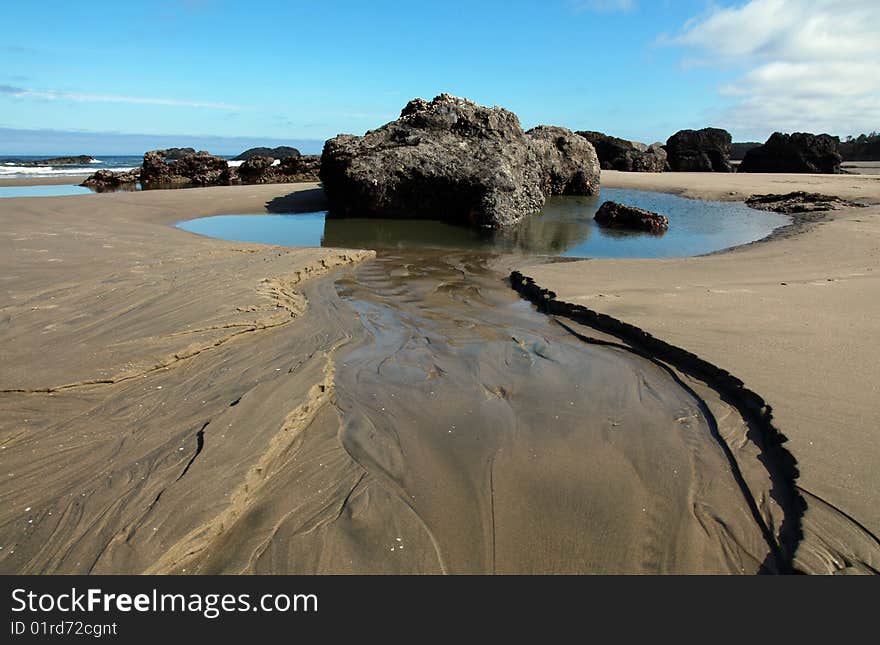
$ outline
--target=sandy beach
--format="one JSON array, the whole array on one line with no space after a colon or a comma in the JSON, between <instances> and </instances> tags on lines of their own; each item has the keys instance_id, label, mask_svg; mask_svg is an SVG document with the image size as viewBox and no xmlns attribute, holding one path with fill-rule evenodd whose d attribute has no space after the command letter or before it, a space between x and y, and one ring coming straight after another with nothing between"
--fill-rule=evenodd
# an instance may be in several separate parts
<instances>
[{"instance_id":1,"label":"sandy beach","mask_svg":"<svg viewBox=\"0 0 880 645\"><path fill-rule=\"evenodd\" d=\"M738 376L772 405L777 427L790 438L789 448L799 461L800 487L857 519L876 535L880 530L877 478L880 456L874 448L880 417L876 403L880 384L880 361L872 339L880 309L880 206L830 212L824 221L799 227L796 234L704 257L655 260L589 260L567 263L528 263L519 268L543 287L555 291L559 300L580 304L632 324L672 344L683 347ZM602 185L673 192L697 199L742 199L751 194L807 190L880 204L880 181L876 176L742 175L666 173L654 175L605 171Z\"/></svg>"},{"instance_id":2,"label":"sandy beach","mask_svg":"<svg viewBox=\"0 0 880 645\"><path fill-rule=\"evenodd\" d=\"M871 340L877 314L880 207L842 210L766 242L696 259L555 261L505 256L486 262L450 253L424 275L407 260L350 250L286 248L212 240L172 228L175 221L214 214L262 212L281 196L288 211L320 210L324 198L317 184L248 186L0 200L3 299L0 310L3 487L0 491L0 571L12 573L412 572L623 571L756 572L768 566L766 537L789 520L771 468L765 470L734 407L710 387L620 348L594 348L535 312L504 284L501 270L518 269L565 300L620 318L731 372L772 405L775 420L800 468L799 486L809 505L795 565L812 572L877 569L877 493L877 360ZM880 177L618 173L605 171L604 186L675 192L692 198L738 200L755 193L809 190L880 203ZM603 419L595 438L537 433L570 404L572 419ZM455 342L446 340L431 307L459 312ZM403 303L393 324L377 313L386 302ZM633 444L617 428L641 428L645 438ZM377 349L369 325L391 330ZM469 423L486 430L478 436L454 434ZM727 479L729 456L740 466L739 480ZM428 374L428 386L413 389L413 374ZM536 364L545 388L533 390ZM579 387L607 398L580 397ZM577 332L613 341L584 327Z\"/></svg>"}]
</instances>

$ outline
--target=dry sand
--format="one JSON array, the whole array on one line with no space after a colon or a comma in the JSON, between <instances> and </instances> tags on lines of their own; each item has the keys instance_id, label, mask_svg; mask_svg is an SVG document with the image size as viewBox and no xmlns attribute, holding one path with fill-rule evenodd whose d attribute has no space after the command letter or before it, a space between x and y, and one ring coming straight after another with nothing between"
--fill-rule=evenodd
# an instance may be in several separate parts
<instances>
[{"instance_id":1,"label":"dry sand","mask_svg":"<svg viewBox=\"0 0 880 645\"><path fill-rule=\"evenodd\" d=\"M579 304L623 320L732 372L772 404L777 427L790 438L789 448L798 459L801 475L799 482L810 502L813 494L859 521L875 535L880 533L880 452L877 448L880 413L880 351L876 339L880 314L880 206L831 212L825 222L803 226L797 234L705 257L655 260L588 260L566 263L525 262L518 268L541 286L556 292L559 300ZM880 177L840 175L836 176L667 173L663 175L603 172L603 186L666 191L702 199L742 199L750 194L804 190L880 203Z\"/></svg>"}]
</instances>

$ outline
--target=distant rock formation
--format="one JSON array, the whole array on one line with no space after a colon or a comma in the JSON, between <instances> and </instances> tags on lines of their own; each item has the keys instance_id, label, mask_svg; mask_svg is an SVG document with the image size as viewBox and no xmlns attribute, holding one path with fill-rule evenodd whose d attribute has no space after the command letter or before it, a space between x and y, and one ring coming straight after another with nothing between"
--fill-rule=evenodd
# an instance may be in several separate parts
<instances>
[{"instance_id":1,"label":"distant rock formation","mask_svg":"<svg viewBox=\"0 0 880 645\"><path fill-rule=\"evenodd\" d=\"M783 194L774 194L754 195L748 198L745 203L752 208L789 214L817 212L849 207L863 207L864 205L834 196L800 191Z\"/></svg>"},{"instance_id":2,"label":"distant rock formation","mask_svg":"<svg viewBox=\"0 0 880 645\"><path fill-rule=\"evenodd\" d=\"M527 131L526 135L531 141L544 170L541 185L541 189L545 196L560 195L591 195L598 191L599 183L599 161L594 147L583 138L569 130L561 127L541 125Z\"/></svg>"},{"instance_id":3,"label":"distant rock formation","mask_svg":"<svg viewBox=\"0 0 880 645\"><path fill-rule=\"evenodd\" d=\"M874 132L868 134L862 134L854 138L848 137L846 141L840 144L840 153L845 161L880 161L880 133Z\"/></svg>"},{"instance_id":4,"label":"distant rock formation","mask_svg":"<svg viewBox=\"0 0 880 645\"><path fill-rule=\"evenodd\" d=\"M91 175L80 185L91 188L99 192L114 190L124 186L135 185L140 179L140 167L129 171L117 172L103 169L97 171Z\"/></svg>"},{"instance_id":5,"label":"distant rock formation","mask_svg":"<svg viewBox=\"0 0 880 645\"><path fill-rule=\"evenodd\" d=\"M155 151L158 155L163 156L165 160L179 160L189 155L193 155L197 152L194 148L188 147L180 148L175 147L156 151Z\"/></svg>"},{"instance_id":6,"label":"distant rock formation","mask_svg":"<svg viewBox=\"0 0 880 645\"><path fill-rule=\"evenodd\" d=\"M763 173L803 173L836 174L841 173L842 158L839 148L840 143L838 138L825 134L816 135L808 133L785 134L776 132L763 145L748 151L739 167L738 172Z\"/></svg>"},{"instance_id":7,"label":"distant rock formation","mask_svg":"<svg viewBox=\"0 0 880 645\"><path fill-rule=\"evenodd\" d=\"M21 161L20 165L27 167L60 166L63 165L87 165L94 161L94 158L88 155L78 155L80 156L60 157L38 160Z\"/></svg>"},{"instance_id":8,"label":"distant rock formation","mask_svg":"<svg viewBox=\"0 0 880 645\"><path fill-rule=\"evenodd\" d=\"M705 128L700 130L682 130L673 135L667 140L666 149L671 170L681 172L733 172L730 162L730 157L732 137L726 130L715 128Z\"/></svg>"},{"instance_id":9,"label":"distant rock formation","mask_svg":"<svg viewBox=\"0 0 880 645\"><path fill-rule=\"evenodd\" d=\"M668 229L668 217L647 210L610 201L606 201L600 207L594 216L594 220L602 227L643 231L655 234L664 234Z\"/></svg>"},{"instance_id":10,"label":"distant rock formation","mask_svg":"<svg viewBox=\"0 0 880 645\"><path fill-rule=\"evenodd\" d=\"M636 142L626 140L593 131L576 131L577 134L587 139L595 147L602 169L635 172L662 172L668 168L667 154L661 143L656 143L649 146Z\"/></svg>"},{"instance_id":11,"label":"distant rock formation","mask_svg":"<svg viewBox=\"0 0 880 645\"><path fill-rule=\"evenodd\" d=\"M415 98L404 107L398 119L362 136L340 135L326 142L322 154L320 174L332 212L350 215L431 218L492 228L504 227L540 210L548 196L545 191L580 190L590 193L598 191L598 161L591 145L583 146L566 130L539 130L534 137L525 134L516 115L500 107L484 107L465 99L442 94L429 101ZM570 154L584 157L569 159Z\"/></svg>"},{"instance_id":12,"label":"distant rock formation","mask_svg":"<svg viewBox=\"0 0 880 645\"><path fill-rule=\"evenodd\" d=\"M275 159L283 159L289 157L297 157L301 155L300 151L296 148L287 146L280 146L275 148L261 147L257 147L246 150L234 158L234 160L241 161L245 161L257 156L268 157Z\"/></svg>"},{"instance_id":13,"label":"distant rock formation","mask_svg":"<svg viewBox=\"0 0 880 645\"><path fill-rule=\"evenodd\" d=\"M203 151L195 153L187 154L174 161L166 161L165 150L147 152L144 156L140 177L142 185L147 188L187 185L199 186L226 185L230 183L232 178L227 161Z\"/></svg>"}]
</instances>

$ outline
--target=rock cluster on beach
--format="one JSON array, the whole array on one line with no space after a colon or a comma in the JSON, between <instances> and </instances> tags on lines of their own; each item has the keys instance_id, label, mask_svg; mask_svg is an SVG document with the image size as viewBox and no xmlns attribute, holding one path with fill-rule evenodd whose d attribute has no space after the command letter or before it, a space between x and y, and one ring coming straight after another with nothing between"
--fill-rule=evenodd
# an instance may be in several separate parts
<instances>
[{"instance_id":1,"label":"rock cluster on beach","mask_svg":"<svg viewBox=\"0 0 880 645\"><path fill-rule=\"evenodd\" d=\"M288 183L312 181L317 181L320 168L320 155L294 155L282 158L277 165L273 157L257 155L251 157L234 170L239 181L246 184L265 183Z\"/></svg>"},{"instance_id":2,"label":"rock cluster on beach","mask_svg":"<svg viewBox=\"0 0 880 645\"><path fill-rule=\"evenodd\" d=\"M97 171L89 177L80 185L91 188L99 192L117 189L121 187L133 185L137 183L140 179L140 167L129 171L115 172L103 169Z\"/></svg>"},{"instance_id":3,"label":"rock cluster on beach","mask_svg":"<svg viewBox=\"0 0 880 645\"><path fill-rule=\"evenodd\" d=\"M667 154L661 143L655 143L650 146L593 131L576 131L577 134L587 139L594 146L602 169L615 170L631 172L662 172L668 169Z\"/></svg>"},{"instance_id":4,"label":"rock cluster on beach","mask_svg":"<svg viewBox=\"0 0 880 645\"><path fill-rule=\"evenodd\" d=\"M776 132L762 145L749 150L745 155L739 167L738 172L767 173L803 173L836 174L841 172L842 157L839 150L840 143L838 138L825 134L796 133L788 134Z\"/></svg>"},{"instance_id":5,"label":"rock cluster on beach","mask_svg":"<svg viewBox=\"0 0 880 645\"><path fill-rule=\"evenodd\" d=\"M226 160L203 151L182 154L175 159L170 158L167 150L158 150L145 153L142 167L130 171L116 172L101 169L89 176L81 185L100 191L111 190L141 182L143 189L157 189L173 187L231 185L238 183L287 183L317 181L320 167L320 157L316 155L294 155L283 158L277 165L274 158L256 155L251 157L237 168L230 166Z\"/></svg>"},{"instance_id":6,"label":"rock cluster on beach","mask_svg":"<svg viewBox=\"0 0 880 645\"><path fill-rule=\"evenodd\" d=\"M733 172L730 162L730 158L732 139L731 135L725 130L717 128L705 128L700 130L682 130L673 135L667 140L666 149L670 170L681 172Z\"/></svg>"},{"instance_id":7,"label":"rock cluster on beach","mask_svg":"<svg viewBox=\"0 0 880 645\"><path fill-rule=\"evenodd\" d=\"M656 234L663 234L668 228L668 217L643 209L611 201L606 201L600 207L594 216L594 220L602 227L640 231L644 231Z\"/></svg>"},{"instance_id":8,"label":"rock cluster on beach","mask_svg":"<svg viewBox=\"0 0 880 645\"><path fill-rule=\"evenodd\" d=\"M174 161L166 161L165 151L151 151L144 155L140 176L141 183L146 187L156 186L161 187L183 185L205 186L229 184L230 180L229 166L226 160L203 151L185 155Z\"/></svg>"},{"instance_id":9,"label":"rock cluster on beach","mask_svg":"<svg viewBox=\"0 0 880 645\"><path fill-rule=\"evenodd\" d=\"M547 197L554 194L594 194L599 189L599 164L593 146L567 129L540 127L526 134L515 114L502 108L481 106L468 100L442 93L431 101L415 98L405 106L398 119L362 136L340 135L324 143L320 175L332 212L350 215L430 218L491 228L502 228L542 209Z\"/></svg>"}]
</instances>

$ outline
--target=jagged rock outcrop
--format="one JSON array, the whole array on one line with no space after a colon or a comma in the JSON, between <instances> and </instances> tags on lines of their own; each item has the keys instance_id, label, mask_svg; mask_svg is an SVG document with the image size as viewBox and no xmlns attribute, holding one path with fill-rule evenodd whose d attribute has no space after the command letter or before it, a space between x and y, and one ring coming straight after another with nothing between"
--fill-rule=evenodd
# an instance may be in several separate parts
<instances>
[{"instance_id":1,"label":"jagged rock outcrop","mask_svg":"<svg viewBox=\"0 0 880 645\"><path fill-rule=\"evenodd\" d=\"M595 148L602 169L635 172L662 172L667 169L667 154L661 143L655 143L650 146L593 131L578 131L577 134L588 140Z\"/></svg>"},{"instance_id":2,"label":"jagged rock outcrop","mask_svg":"<svg viewBox=\"0 0 880 645\"><path fill-rule=\"evenodd\" d=\"M600 165L595 149L588 141L567 129L559 127L542 125L527 131L526 135L532 143L543 169L541 188L545 196L560 195L591 195L598 192L599 185Z\"/></svg>"},{"instance_id":3,"label":"jagged rock outcrop","mask_svg":"<svg viewBox=\"0 0 880 645\"><path fill-rule=\"evenodd\" d=\"M515 114L499 107L484 107L465 99L442 94L429 101L415 98L404 107L398 119L362 136L340 135L326 142L322 154L320 174L332 212L351 215L431 218L499 229L541 209L547 196L544 191L562 187L598 191L598 175L592 182L594 154L584 159L585 168L574 172L560 161L567 150L586 149L563 136L561 148L556 153L549 149L550 132L542 132L535 138L525 135Z\"/></svg>"},{"instance_id":4,"label":"jagged rock outcrop","mask_svg":"<svg viewBox=\"0 0 880 645\"><path fill-rule=\"evenodd\" d=\"M115 172L108 170L99 170L92 174L84 182L79 185L91 188L98 192L117 189L123 186L135 185L140 179L140 167L129 171Z\"/></svg>"},{"instance_id":5,"label":"jagged rock outcrop","mask_svg":"<svg viewBox=\"0 0 880 645\"><path fill-rule=\"evenodd\" d=\"M749 150L745 155L737 172L768 173L807 173L836 174L841 173L842 158L839 148L840 143L838 138L825 134L816 135L808 133L785 134L776 132L761 146Z\"/></svg>"},{"instance_id":6,"label":"jagged rock outcrop","mask_svg":"<svg viewBox=\"0 0 880 645\"><path fill-rule=\"evenodd\" d=\"M151 151L144 155L140 178L142 185L146 188L180 185L207 186L216 185L228 185L231 181L232 175L226 160L203 151L185 155L179 159L168 162L165 156L166 151Z\"/></svg>"},{"instance_id":7,"label":"jagged rock outcrop","mask_svg":"<svg viewBox=\"0 0 880 645\"><path fill-rule=\"evenodd\" d=\"M600 207L594 216L594 220L601 226L611 228L641 231L645 231L655 234L662 234L668 230L668 217L647 210L610 201L606 201Z\"/></svg>"},{"instance_id":8,"label":"jagged rock outcrop","mask_svg":"<svg viewBox=\"0 0 880 645\"><path fill-rule=\"evenodd\" d=\"M287 146L279 146L274 148L262 147L257 147L246 150L233 159L237 161L245 161L257 156L268 157L275 159L283 159L289 157L297 157L301 155L300 151L296 148Z\"/></svg>"},{"instance_id":9,"label":"jagged rock outcrop","mask_svg":"<svg viewBox=\"0 0 880 645\"><path fill-rule=\"evenodd\" d=\"M785 194L752 195L744 202L752 208L788 214L818 212L850 207L863 207L864 205L837 197L816 193L809 193L802 190Z\"/></svg>"},{"instance_id":10,"label":"jagged rock outcrop","mask_svg":"<svg viewBox=\"0 0 880 645\"><path fill-rule=\"evenodd\" d=\"M705 128L700 130L682 130L673 135L667 140L666 149L670 170L681 172L733 172L730 160L732 137L726 130L715 128Z\"/></svg>"}]
</instances>

